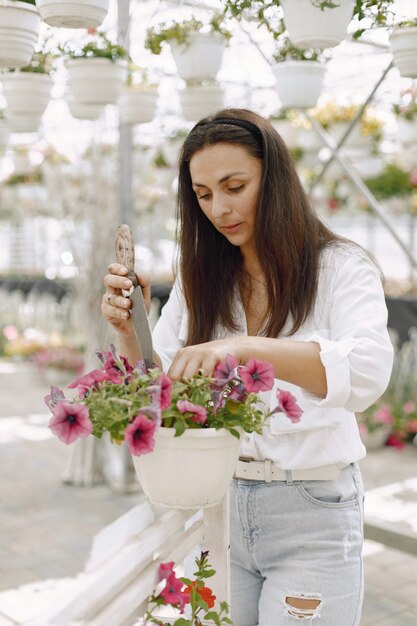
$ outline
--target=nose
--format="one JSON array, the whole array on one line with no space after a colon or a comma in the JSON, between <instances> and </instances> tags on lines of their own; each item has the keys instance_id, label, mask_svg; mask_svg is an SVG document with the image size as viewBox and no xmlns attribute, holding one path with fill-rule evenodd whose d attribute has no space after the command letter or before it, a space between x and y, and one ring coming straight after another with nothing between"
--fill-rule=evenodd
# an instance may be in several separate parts
<instances>
[{"instance_id":1,"label":"nose","mask_svg":"<svg viewBox=\"0 0 417 626\"><path fill-rule=\"evenodd\" d=\"M228 198L224 195L226 194L219 193L213 194L212 201L211 211L213 219L217 219L222 217L222 216L231 212L231 209L228 203Z\"/></svg>"}]
</instances>

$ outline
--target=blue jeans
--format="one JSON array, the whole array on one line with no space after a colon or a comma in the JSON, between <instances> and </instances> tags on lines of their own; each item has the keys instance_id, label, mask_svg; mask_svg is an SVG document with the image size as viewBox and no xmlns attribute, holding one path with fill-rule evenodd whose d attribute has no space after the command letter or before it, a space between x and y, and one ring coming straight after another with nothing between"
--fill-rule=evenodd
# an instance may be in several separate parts
<instances>
[{"instance_id":1,"label":"blue jeans","mask_svg":"<svg viewBox=\"0 0 417 626\"><path fill-rule=\"evenodd\" d=\"M363 486L360 471L356 463L344 468L336 481L275 481L271 483L234 479L231 488L231 616L236 626L289 626L313 624L319 626L359 626L363 596L363 573L362 554L363 532ZM301 598L310 601L308 609L297 609L292 600Z\"/></svg>"}]
</instances>

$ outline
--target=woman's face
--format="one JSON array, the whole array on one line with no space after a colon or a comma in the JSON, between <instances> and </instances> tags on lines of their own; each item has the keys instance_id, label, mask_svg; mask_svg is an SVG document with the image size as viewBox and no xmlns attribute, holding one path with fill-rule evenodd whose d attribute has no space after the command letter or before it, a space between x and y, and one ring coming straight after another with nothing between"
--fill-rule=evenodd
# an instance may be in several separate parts
<instances>
[{"instance_id":1,"label":"woman's face","mask_svg":"<svg viewBox=\"0 0 417 626\"><path fill-rule=\"evenodd\" d=\"M232 244L241 247L242 251L252 246L254 231L256 211L259 194L262 171L262 165L260 160L250 155L246 149L240 146L226 143L220 143L204 148L195 153L190 160L190 170L192 185L197 197L199 205L206 216L219 232L225 236Z\"/></svg>"}]
</instances>

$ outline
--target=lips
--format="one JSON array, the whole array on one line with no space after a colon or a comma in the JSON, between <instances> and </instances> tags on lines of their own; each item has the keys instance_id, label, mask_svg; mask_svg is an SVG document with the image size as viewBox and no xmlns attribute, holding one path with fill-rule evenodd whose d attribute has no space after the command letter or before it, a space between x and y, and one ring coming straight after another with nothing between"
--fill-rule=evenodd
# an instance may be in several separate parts
<instances>
[{"instance_id":1,"label":"lips","mask_svg":"<svg viewBox=\"0 0 417 626\"><path fill-rule=\"evenodd\" d=\"M226 231L227 232L232 232L236 230L237 230L237 228L241 226L242 223L235 223L237 224L224 225L220 227L221 229Z\"/></svg>"}]
</instances>

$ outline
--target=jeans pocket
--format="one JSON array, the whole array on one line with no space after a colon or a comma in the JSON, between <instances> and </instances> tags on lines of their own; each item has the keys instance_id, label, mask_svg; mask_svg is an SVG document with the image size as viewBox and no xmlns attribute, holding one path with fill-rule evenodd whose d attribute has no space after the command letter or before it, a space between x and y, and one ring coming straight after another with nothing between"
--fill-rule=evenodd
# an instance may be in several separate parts
<instances>
[{"instance_id":1,"label":"jeans pocket","mask_svg":"<svg viewBox=\"0 0 417 626\"><path fill-rule=\"evenodd\" d=\"M343 469L337 479L332 481L328 480L316 481L299 481L295 483L299 492L303 498L315 505L327 508L346 508L358 506L361 496L358 487L361 483L358 479L360 472L356 467L351 465Z\"/></svg>"}]
</instances>

